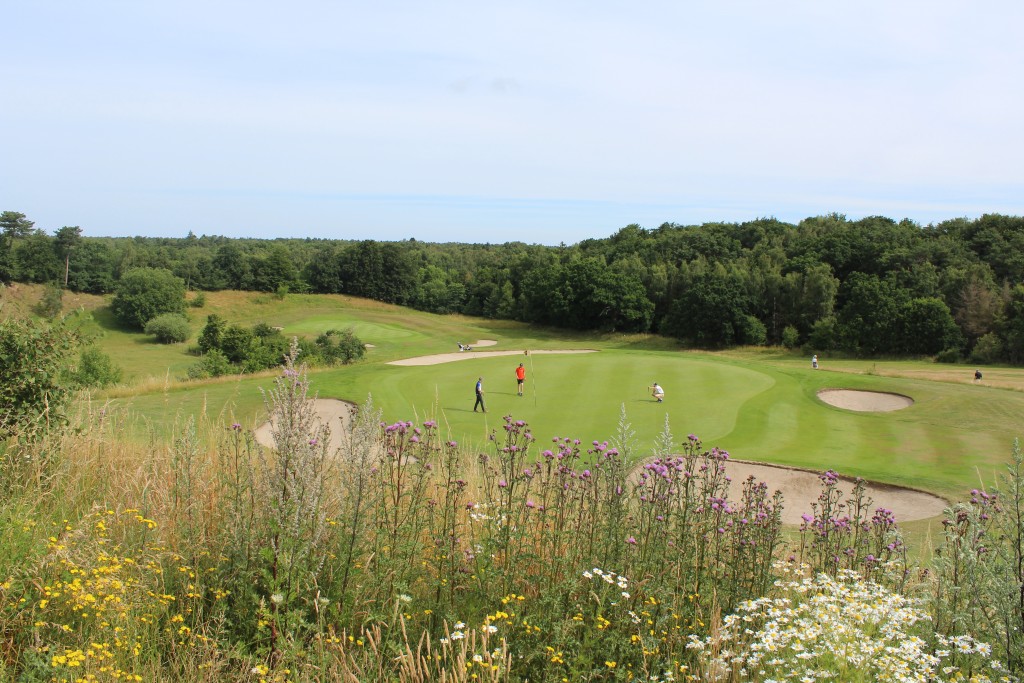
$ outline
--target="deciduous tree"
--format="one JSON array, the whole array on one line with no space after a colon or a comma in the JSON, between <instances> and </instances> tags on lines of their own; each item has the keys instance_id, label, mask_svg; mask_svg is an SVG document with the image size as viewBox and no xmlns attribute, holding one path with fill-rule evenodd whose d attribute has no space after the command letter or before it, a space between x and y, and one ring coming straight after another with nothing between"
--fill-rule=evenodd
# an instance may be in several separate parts
<instances>
[{"instance_id":1,"label":"deciduous tree","mask_svg":"<svg viewBox=\"0 0 1024 683\"><path fill-rule=\"evenodd\" d=\"M123 324L141 330L149 320L163 313L178 313L184 315L186 307L184 282L168 270L152 268L138 268L125 273L117 287L117 293L111 305L114 314Z\"/></svg>"}]
</instances>

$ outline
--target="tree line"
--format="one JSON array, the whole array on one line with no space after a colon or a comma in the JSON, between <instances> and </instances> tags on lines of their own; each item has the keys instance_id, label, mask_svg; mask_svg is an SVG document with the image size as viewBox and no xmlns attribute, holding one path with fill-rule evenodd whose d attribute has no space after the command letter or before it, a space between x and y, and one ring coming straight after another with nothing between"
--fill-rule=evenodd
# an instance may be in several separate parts
<instances>
[{"instance_id":1,"label":"tree line","mask_svg":"<svg viewBox=\"0 0 1024 683\"><path fill-rule=\"evenodd\" d=\"M581 330L630 333L659 332L696 347L772 344L872 355L929 355L943 360L1024 363L1024 217L988 214L976 219L957 218L926 226L879 216L851 220L840 214L810 217L794 224L767 217L742 223L664 224L652 230L629 224L610 237L554 247L513 242L501 244L426 243L412 239L399 242L313 239L241 239L191 234L183 238L117 238L84 236L78 226L63 226L50 235L19 212L0 213L0 282L56 283L75 291L103 294L114 292L128 273L139 268L162 269L176 276L188 290L209 291L228 289L275 292L343 293L438 313L459 313Z\"/></svg>"}]
</instances>

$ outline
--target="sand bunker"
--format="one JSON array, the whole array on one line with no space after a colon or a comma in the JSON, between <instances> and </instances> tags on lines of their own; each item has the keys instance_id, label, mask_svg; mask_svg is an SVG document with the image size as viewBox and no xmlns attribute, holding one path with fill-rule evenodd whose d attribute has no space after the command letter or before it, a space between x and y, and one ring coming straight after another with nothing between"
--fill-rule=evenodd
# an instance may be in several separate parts
<instances>
[{"instance_id":1,"label":"sand bunker","mask_svg":"<svg viewBox=\"0 0 1024 683\"><path fill-rule=\"evenodd\" d=\"M809 471L769 465L729 460L725 469L731 479L729 495L732 500L739 500L743 482L751 475L767 484L769 492L781 491L784 499L783 523L800 524L802 514L811 514L811 504L816 501L822 489L819 474ZM938 517L949 504L943 499L921 491L877 483L868 482L866 492L872 500L870 512L880 507L892 510L898 523ZM846 499L853 487L853 479L841 476L838 487L843 493L842 500Z\"/></svg>"},{"instance_id":2,"label":"sand bunker","mask_svg":"<svg viewBox=\"0 0 1024 683\"><path fill-rule=\"evenodd\" d=\"M423 366L474 359L480 359L486 357L524 355L524 350L484 351L459 352L431 355L392 361L387 364L402 366ZM542 355L549 354L569 354L592 353L597 351L592 349L579 349L577 350L529 350L530 354Z\"/></svg>"},{"instance_id":3,"label":"sand bunker","mask_svg":"<svg viewBox=\"0 0 1024 683\"><path fill-rule=\"evenodd\" d=\"M318 399L313 399L313 408L321 425L325 425L329 428L331 435L330 449L337 445L336 436L347 431L351 422L356 406L350 402L334 399ZM273 422L267 421L258 427L254 432L254 438L260 444L269 448L274 448L274 443L272 434Z\"/></svg>"},{"instance_id":4,"label":"sand bunker","mask_svg":"<svg viewBox=\"0 0 1024 683\"><path fill-rule=\"evenodd\" d=\"M818 392L818 398L829 405L849 410L867 412L885 412L899 410L913 405L914 401L909 397L898 394L856 390L826 389Z\"/></svg>"}]
</instances>

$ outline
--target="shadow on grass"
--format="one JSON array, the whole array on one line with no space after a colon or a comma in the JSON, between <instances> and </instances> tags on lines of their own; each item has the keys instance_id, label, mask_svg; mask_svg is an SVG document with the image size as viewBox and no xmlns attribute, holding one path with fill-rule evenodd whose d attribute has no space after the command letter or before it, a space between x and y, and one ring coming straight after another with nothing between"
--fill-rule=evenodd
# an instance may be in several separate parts
<instances>
[{"instance_id":1,"label":"shadow on grass","mask_svg":"<svg viewBox=\"0 0 1024 683\"><path fill-rule=\"evenodd\" d=\"M109 306L105 306L94 309L91 313L93 319L99 327L105 330L115 331L127 333L137 332L138 331L124 326L116 317Z\"/></svg>"}]
</instances>

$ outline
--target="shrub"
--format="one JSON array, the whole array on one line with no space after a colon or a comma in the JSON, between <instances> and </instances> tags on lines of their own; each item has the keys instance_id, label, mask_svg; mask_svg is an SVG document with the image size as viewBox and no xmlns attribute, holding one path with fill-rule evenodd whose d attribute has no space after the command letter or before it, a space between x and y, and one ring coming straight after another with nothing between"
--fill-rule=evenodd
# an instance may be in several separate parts
<instances>
[{"instance_id":1,"label":"shrub","mask_svg":"<svg viewBox=\"0 0 1024 683\"><path fill-rule=\"evenodd\" d=\"M783 346L788 349L794 349L798 347L799 343L799 331L793 326L786 326L783 331L781 341Z\"/></svg>"},{"instance_id":2,"label":"shrub","mask_svg":"<svg viewBox=\"0 0 1024 683\"><path fill-rule=\"evenodd\" d=\"M971 354L971 360L977 362L985 364L998 362L1002 360L1004 355L1004 349L1002 341L997 334L990 332L979 338L974 347Z\"/></svg>"},{"instance_id":3,"label":"shrub","mask_svg":"<svg viewBox=\"0 0 1024 683\"><path fill-rule=\"evenodd\" d=\"M206 353L200 361L188 369L188 379L203 379L231 374L237 371L223 352L217 349L213 349Z\"/></svg>"},{"instance_id":4,"label":"shrub","mask_svg":"<svg viewBox=\"0 0 1024 683\"><path fill-rule=\"evenodd\" d=\"M365 354L365 345L354 333L350 328L344 331L334 330L329 330L320 335L315 342L315 353L325 365L344 364L349 364L362 358Z\"/></svg>"},{"instance_id":5,"label":"shrub","mask_svg":"<svg viewBox=\"0 0 1024 683\"><path fill-rule=\"evenodd\" d=\"M959 349L954 348L950 348L942 351L936 355L935 360L937 363L953 364L960 362L960 353Z\"/></svg>"},{"instance_id":6,"label":"shrub","mask_svg":"<svg viewBox=\"0 0 1024 683\"><path fill-rule=\"evenodd\" d=\"M807 348L811 348L823 350L831 350L836 349L839 345L839 332L837 319L833 316L827 316L814 322L806 343Z\"/></svg>"},{"instance_id":7,"label":"shrub","mask_svg":"<svg viewBox=\"0 0 1024 683\"><path fill-rule=\"evenodd\" d=\"M0 321L0 440L11 433L44 431L52 421L62 419L62 411L69 399L70 388L61 381L61 371L67 359L78 347L78 335L60 320L50 324L28 320L6 318Z\"/></svg>"},{"instance_id":8,"label":"shrub","mask_svg":"<svg viewBox=\"0 0 1024 683\"><path fill-rule=\"evenodd\" d=\"M99 349L94 347L82 349L77 367L73 368L68 374L67 380L77 386L84 387L104 387L121 382L122 370L114 364L110 356Z\"/></svg>"},{"instance_id":9,"label":"shrub","mask_svg":"<svg viewBox=\"0 0 1024 683\"><path fill-rule=\"evenodd\" d=\"M42 296L40 300L34 308L35 312L42 317L49 319L54 319L62 312L63 306L63 289L58 285L51 283L46 285Z\"/></svg>"},{"instance_id":10,"label":"shrub","mask_svg":"<svg viewBox=\"0 0 1024 683\"><path fill-rule=\"evenodd\" d=\"M757 346L761 346L765 344L767 339L767 331L766 327L756 316L750 315L745 315L739 320L738 324L739 328L737 337L740 343Z\"/></svg>"},{"instance_id":11,"label":"shrub","mask_svg":"<svg viewBox=\"0 0 1024 683\"><path fill-rule=\"evenodd\" d=\"M158 341L165 344L185 342L191 335L191 329L187 318L179 314L170 313L157 316L146 323L144 333L156 336Z\"/></svg>"},{"instance_id":12,"label":"shrub","mask_svg":"<svg viewBox=\"0 0 1024 683\"><path fill-rule=\"evenodd\" d=\"M188 306L194 308L203 308L206 303L206 296L205 292L199 291L201 292L196 292L192 299L188 301Z\"/></svg>"},{"instance_id":13,"label":"shrub","mask_svg":"<svg viewBox=\"0 0 1024 683\"><path fill-rule=\"evenodd\" d=\"M247 359L253 349L255 337L252 330L238 325L231 325L224 330L218 347L227 357L231 362L241 364Z\"/></svg>"}]
</instances>

